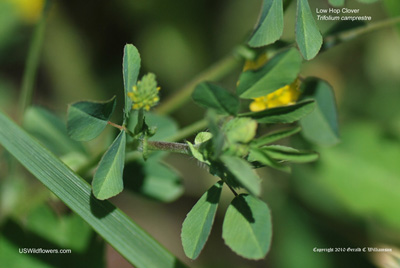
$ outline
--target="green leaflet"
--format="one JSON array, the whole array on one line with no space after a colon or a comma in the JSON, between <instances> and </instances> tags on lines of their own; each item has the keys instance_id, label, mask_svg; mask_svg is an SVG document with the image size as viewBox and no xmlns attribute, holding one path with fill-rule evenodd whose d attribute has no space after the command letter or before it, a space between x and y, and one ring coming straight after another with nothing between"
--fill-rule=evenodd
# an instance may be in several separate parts
<instances>
[{"instance_id":1,"label":"green leaflet","mask_svg":"<svg viewBox=\"0 0 400 268\"><path fill-rule=\"evenodd\" d=\"M67 128L68 135L73 139L79 141L88 141L93 139L97 137L104 129L114 110L116 103L115 96L108 101L102 102L82 101L71 104L68 109Z\"/></svg>"},{"instance_id":2,"label":"green leaflet","mask_svg":"<svg viewBox=\"0 0 400 268\"><path fill-rule=\"evenodd\" d=\"M140 55L136 47L131 44L127 44L124 48L123 63L123 69L124 91L125 102L124 111L124 119L128 118L132 107L132 101L127 95L128 92L132 92L132 87L137 83L137 79L139 74L141 63Z\"/></svg>"},{"instance_id":3,"label":"green leaflet","mask_svg":"<svg viewBox=\"0 0 400 268\"><path fill-rule=\"evenodd\" d=\"M265 46L275 42L280 38L283 32L284 21L283 20L283 9L282 0L264 0L262 10L261 16L256 28L253 33L248 43L250 47L256 47Z\"/></svg>"},{"instance_id":4,"label":"green leaflet","mask_svg":"<svg viewBox=\"0 0 400 268\"><path fill-rule=\"evenodd\" d=\"M274 142L290 136L295 134L301 131L301 127L294 127L296 128L281 130L276 132L270 133L266 135L256 139L251 142L252 145L256 146L260 146Z\"/></svg>"},{"instance_id":5,"label":"green leaflet","mask_svg":"<svg viewBox=\"0 0 400 268\"><path fill-rule=\"evenodd\" d=\"M223 223L223 231L222 235L225 242L235 253L246 258L255 260L264 258L269 250L272 236L272 225L270 211L267 205L262 201L251 195L239 194L232 202L228 208Z\"/></svg>"},{"instance_id":6,"label":"green leaflet","mask_svg":"<svg viewBox=\"0 0 400 268\"><path fill-rule=\"evenodd\" d=\"M262 147L261 149L271 157L275 159L283 160L288 161L299 163L305 163L314 161L318 159L318 154L314 152L308 152L300 151L296 149L289 147L278 145L269 145L271 146Z\"/></svg>"},{"instance_id":7,"label":"green leaflet","mask_svg":"<svg viewBox=\"0 0 400 268\"><path fill-rule=\"evenodd\" d=\"M247 71L241 74L239 80L237 90L238 95L242 98L249 99L264 96L280 88L293 82L297 77L301 67L302 61L301 57L296 49L292 48L276 55L261 68L255 71Z\"/></svg>"},{"instance_id":8,"label":"green leaflet","mask_svg":"<svg viewBox=\"0 0 400 268\"><path fill-rule=\"evenodd\" d=\"M247 162L241 158L227 155L222 155L221 160L225 165L226 167L232 174L235 177L236 181L250 193L257 196L261 194L261 186L259 177Z\"/></svg>"},{"instance_id":9,"label":"green leaflet","mask_svg":"<svg viewBox=\"0 0 400 268\"><path fill-rule=\"evenodd\" d=\"M345 0L328 0L331 5L336 7L343 6L345 2Z\"/></svg>"},{"instance_id":10,"label":"green leaflet","mask_svg":"<svg viewBox=\"0 0 400 268\"><path fill-rule=\"evenodd\" d=\"M306 60L310 60L316 56L320 49L322 45L323 40L321 34L315 21L309 5L308 0L297 0L297 7L296 30L296 41L302 55Z\"/></svg>"},{"instance_id":11,"label":"green leaflet","mask_svg":"<svg viewBox=\"0 0 400 268\"><path fill-rule=\"evenodd\" d=\"M107 201L99 201L91 195L91 190L90 185L72 171L56 157L28 135L20 128L2 113L0 113L0 144L7 150L38 179L46 186L68 206L81 217L112 246L131 263L138 268L156 267L175 268L184 266L177 259L144 231L134 223L121 211Z\"/></svg>"},{"instance_id":12,"label":"green leaflet","mask_svg":"<svg viewBox=\"0 0 400 268\"><path fill-rule=\"evenodd\" d=\"M203 82L197 86L192 94L193 100L199 105L205 108L210 108L215 109L218 113L222 114L231 115L236 115L238 111L239 107L239 102L238 98L233 95L223 88L217 85L207 82Z\"/></svg>"},{"instance_id":13,"label":"green leaflet","mask_svg":"<svg viewBox=\"0 0 400 268\"><path fill-rule=\"evenodd\" d=\"M332 87L325 81L319 79L309 78L303 84L303 99L314 99L316 103L316 108L308 115L300 120L303 131L302 132L303 136L310 141L317 144L329 146L337 144L340 141L339 136L338 123L335 98Z\"/></svg>"},{"instance_id":14,"label":"green leaflet","mask_svg":"<svg viewBox=\"0 0 400 268\"><path fill-rule=\"evenodd\" d=\"M250 117L256 120L257 122L262 123L270 124L277 123L292 123L304 117L309 114L314 110L316 105L314 101L308 100L292 105L273 108L258 112L250 112L241 114L238 116L246 117Z\"/></svg>"},{"instance_id":15,"label":"green leaflet","mask_svg":"<svg viewBox=\"0 0 400 268\"><path fill-rule=\"evenodd\" d=\"M223 182L219 181L206 192L202 196L187 215L183 223L181 234L182 243L186 256L192 259L197 259L207 240L211 231L222 190Z\"/></svg>"},{"instance_id":16,"label":"green leaflet","mask_svg":"<svg viewBox=\"0 0 400 268\"><path fill-rule=\"evenodd\" d=\"M277 170L279 170L283 172L290 173L291 171L291 167L280 163L278 162L267 154L266 152L259 148L251 148L247 160L257 167L268 166ZM256 166L257 162L261 164L261 166L257 165Z\"/></svg>"},{"instance_id":17,"label":"green leaflet","mask_svg":"<svg viewBox=\"0 0 400 268\"><path fill-rule=\"evenodd\" d=\"M101 200L107 199L120 193L123 189L123 171L125 159L126 135L125 131L121 131L117 138L114 141L103 156L99 163L98 167L93 179L92 183L93 193L95 197Z\"/></svg>"}]
</instances>

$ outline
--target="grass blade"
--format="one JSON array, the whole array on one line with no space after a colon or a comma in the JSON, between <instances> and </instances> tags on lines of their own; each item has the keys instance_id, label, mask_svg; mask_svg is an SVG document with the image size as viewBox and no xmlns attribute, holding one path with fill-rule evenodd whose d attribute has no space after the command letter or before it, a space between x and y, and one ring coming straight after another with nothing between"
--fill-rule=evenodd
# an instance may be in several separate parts
<instances>
[{"instance_id":1,"label":"grass blade","mask_svg":"<svg viewBox=\"0 0 400 268\"><path fill-rule=\"evenodd\" d=\"M24 131L0 111L0 144L6 149L25 167L76 213L84 219L98 233L123 256L136 267L166 267L184 267L177 258L170 253L137 225L133 222L121 211L107 201L101 201L96 199L91 193L91 189L90 185L77 175L56 157L32 138Z\"/></svg>"}]
</instances>

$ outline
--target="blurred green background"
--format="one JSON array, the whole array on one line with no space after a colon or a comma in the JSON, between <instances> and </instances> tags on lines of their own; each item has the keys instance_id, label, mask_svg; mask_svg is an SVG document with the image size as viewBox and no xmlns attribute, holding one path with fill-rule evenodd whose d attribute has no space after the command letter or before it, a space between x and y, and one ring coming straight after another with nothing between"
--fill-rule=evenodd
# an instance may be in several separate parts
<instances>
[{"instance_id":1,"label":"blurred green background","mask_svg":"<svg viewBox=\"0 0 400 268\"><path fill-rule=\"evenodd\" d=\"M365 35L320 54L316 59L304 64L302 75L321 77L333 85L337 100L341 133L341 144L330 148L312 146L299 137L291 141L298 147L311 148L321 153L320 160L313 164L295 166L292 176L268 169L259 170L263 178L264 196L272 211L274 232L271 251L264 261L247 261L237 256L225 246L221 237L222 219L233 194L228 191L224 192L211 236L198 260L190 261L184 255L180 240L180 229L185 216L203 192L216 181L192 158L173 154L166 156L165 161L180 173L185 189L183 196L174 202L164 204L127 191L111 200L173 253L192 267L400 267L400 105L400 30L394 27L388 27ZM48 21L34 96L34 104L43 107L64 119L68 103L84 99L105 100L117 94L118 102L117 111L122 111L122 54L125 43L133 43L141 53L142 63L141 75L150 71L155 73L162 88L161 99L166 99L197 74L232 51L237 45L245 41L257 20L262 1L224 0L219 1L151 0L71 1L54 1ZM80 218L72 214L38 182L17 165L0 146L0 267L118 267L131 267L119 254L100 240ZM16 119L18 100L23 72L34 25L40 15L42 0L0 0L0 108ZM400 15L400 9L395 9L396 1L381 1L369 5L349 0L346 7L360 8L362 15L372 16L374 22L385 19L392 15ZM204 111L189 102L171 115L181 128L203 117ZM392 253L313 253L314 248L335 247L350 248L379 247L394 249ZM74 255L18 254L18 247L73 248ZM291 4L285 15L284 41L294 41L295 5ZM108 146L113 133L109 128L99 139L89 144L89 152L100 151ZM220 82L233 90L239 69ZM309 1L312 8L328 8L327 0ZM323 33L333 26L333 22L317 22Z\"/></svg>"}]
</instances>

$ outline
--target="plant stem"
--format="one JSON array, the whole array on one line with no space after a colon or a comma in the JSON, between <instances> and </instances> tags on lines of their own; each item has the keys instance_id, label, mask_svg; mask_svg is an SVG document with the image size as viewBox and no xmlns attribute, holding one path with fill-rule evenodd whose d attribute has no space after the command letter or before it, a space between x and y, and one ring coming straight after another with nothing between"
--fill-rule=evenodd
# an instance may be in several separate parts
<instances>
[{"instance_id":1,"label":"plant stem","mask_svg":"<svg viewBox=\"0 0 400 268\"><path fill-rule=\"evenodd\" d=\"M359 27L328 36L324 38L324 45L323 50L326 50L334 46L343 42L349 41L359 36L373 31L381 28L386 27L400 23L400 17L396 17L392 18L377 22L368 24L364 26Z\"/></svg>"},{"instance_id":2,"label":"plant stem","mask_svg":"<svg viewBox=\"0 0 400 268\"><path fill-rule=\"evenodd\" d=\"M240 57L234 55L230 55L225 58L221 60L202 72L180 89L172 96L168 99L164 101L156 108L156 112L160 114L168 114L173 112L182 106L190 97L196 85L205 80L210 81L215 81L220 79L226 76L233 70L239 66L242 61Z\"/></svg>"},{"instance_id":3,"label":"plant stem","mask_svg":"<svg viewBox=\"0 0 400 268\"><path fill-rule=\"evenodd\" d=\"M46 0L41 16L35 27L27 58L24 72L22 82L21 90L21 94L19 102L19 112L20 120L22 121L23 116L27 107L29 107L32 101L32 97L33 93L35 80L38 67L40 59L41 50L44 38L46 22L47 16L50 8L50 4L51 0Z\"/></svg>"},{"instance_id":4,"label":"plant stem","mask_svg":"<svg viewBox=\"0 0 400 268\"><path fill-rule=\"evenodd\" d=\"M147 141L148 150L159 151L165 151L169 152L185 154L190 155L190 150L188 145L183 143L170 142L156 141Z\"/></svg>"}]
</instances>

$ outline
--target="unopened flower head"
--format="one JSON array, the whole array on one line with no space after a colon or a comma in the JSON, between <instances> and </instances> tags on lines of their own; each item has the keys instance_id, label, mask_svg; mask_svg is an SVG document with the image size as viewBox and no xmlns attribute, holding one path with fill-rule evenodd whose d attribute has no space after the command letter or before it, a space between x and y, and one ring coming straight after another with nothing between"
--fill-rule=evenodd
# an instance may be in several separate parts
<instances>
[{"instance_id":1,"label":"unopened flower head","mask_svg":"<svg viewBox=\"0 0 400 268\"><path fill-rule=\"evenodd\" d=\"M160 89L157 85L156 76L152 73L143 76L141 80L137 82L137 84L132 88L132 92L128 92L128 95L132 101L132 109L137 110L143 108L148 111L152 107L158 104L159 100L158 93Z\"/></svg>"},{"instance_id":2,"label":"unopened flower head","mask_svg":"<svg viewBox=\"0 0 400 268\"><path fill-rule=\"evenodd\" d=\"M261 111L270 108L289 105L294 104L298 99L300 95L300 82L297 78L293 83L285 86L265 96L259 97L254 99L254 100L250 105L250 110L254 112Z\"/></svg>"}]
</instances>

